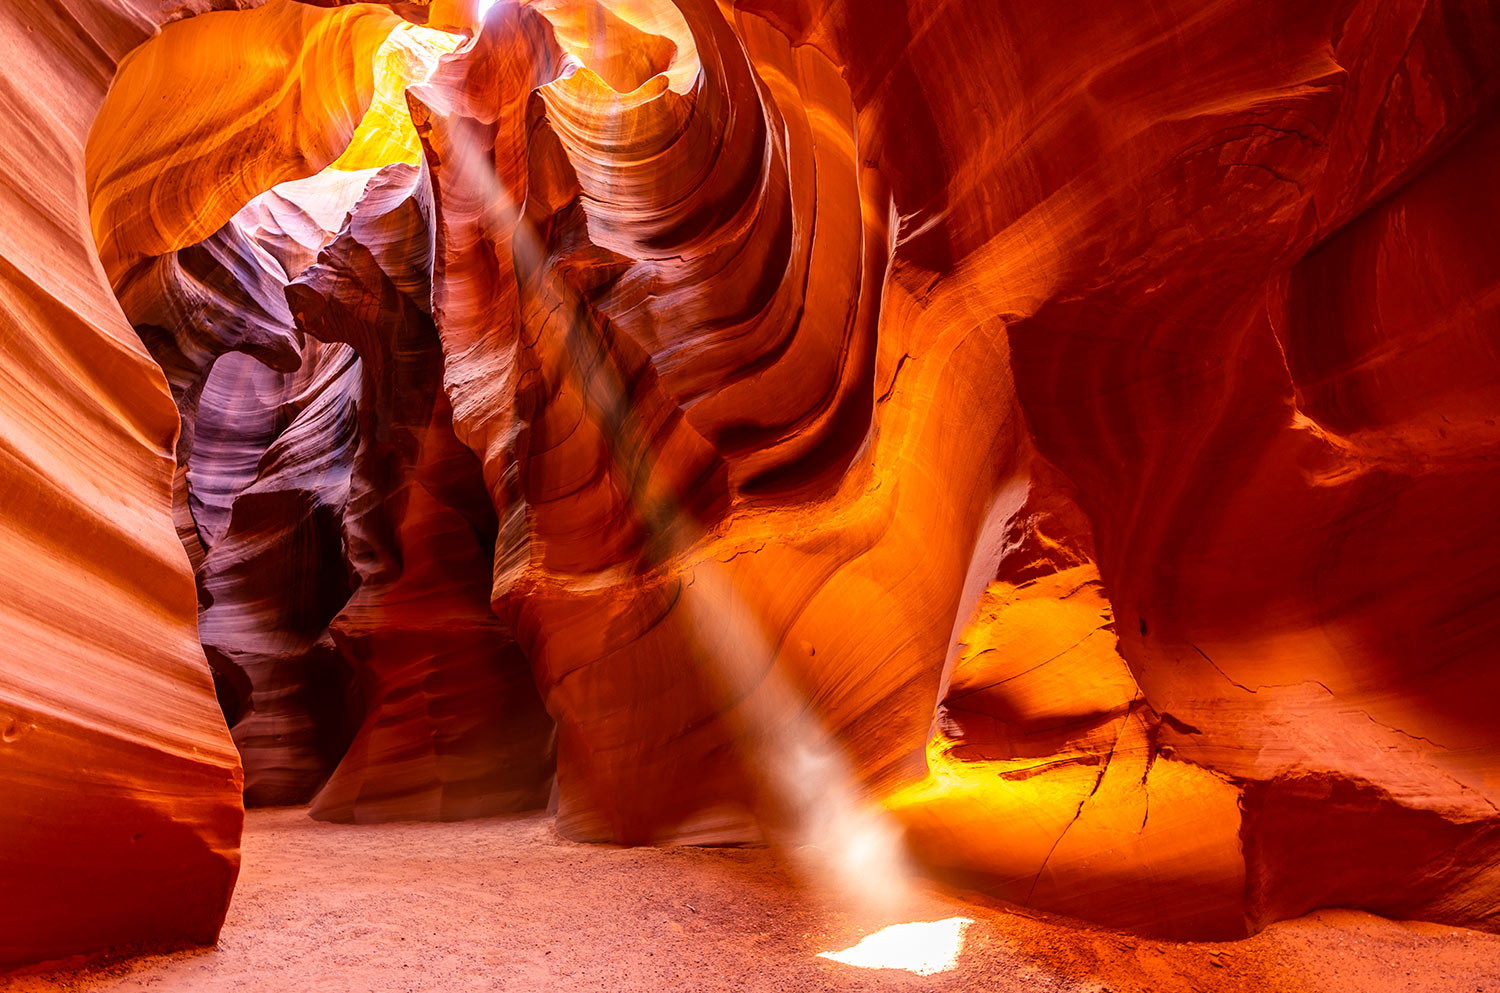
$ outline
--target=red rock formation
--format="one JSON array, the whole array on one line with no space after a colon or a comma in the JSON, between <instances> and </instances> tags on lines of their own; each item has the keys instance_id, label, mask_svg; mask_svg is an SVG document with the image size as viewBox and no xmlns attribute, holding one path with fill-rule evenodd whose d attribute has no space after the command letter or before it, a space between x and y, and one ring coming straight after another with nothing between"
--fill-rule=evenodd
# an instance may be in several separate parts
<instances>
[{"instance_id":1,"label":"red rock formation","mask_svg":"<svg viewBox=\"0 0 1500 993\"><path fill-rule=\"evenodd\" d=\"M190 564L172 527L173 447L179 421L165 381L110 291L90 231L84 145L117 65L168 13L156 3L142 2L8 3L0 16L8 56L0 70L4 82L0 248L0 530L0 794L0 886L9 896L0 912L0 966L141 942L213 941L238 870L241 773L195 632ZM155 214L156 233L181 248L204 238L240 206L217 196L225 216L190 230L174 216ZM145 177L147 138L112 132L137 159L120 177L126 183ZM193 199L211 186L190 169L164 184ZM362 10L315 15L345 21L389 22L389 15ZM340 62L349 78L370 58L353 41ZM154 256L149 238L130 235L120 247ZM195 118L204 133L223 135L226 117ZM177 96L194 93L179 73ZM337 129L313 128L338 145ZM113 92L128 101L128 88L118 81ZM261 122L274 133L285 121ZM283 111L311 110L309 101Z\"/></svg>"},{"instance_id":2,"label":"red rock formation","mask_svg":"<svg viewBox=\"0 0 1500 993\"><path fill-rule=\"evenodd\" d=\"M403 15L476 32L471 43L426 41L379 7L320 8L277 0L254 12L192 16L126 60L90 138L88 195L99 258L183 412L175 519L190 559L169 550L171 409L81 238L82 161L70 145L71 201L25 203L42 235L0 243L44 347L6 350L5 438L30 497L5 518L31 607L4 614L37 674L43 648L84 632L89 671L207 693L183 598L189 560L202 590L201 633L243 751L251 799L305 798L337 763L313 810L341 819L464 816L540 803L546 787L555 719L559 829L571 837L636 842L779 837L818 815L819 782L794 763L797 744L827 731L862 789L899 816L921 861L1000 896L1157 933L1228 938L1320 905L1492 927L1500 914L1499 740L1484 708L1496 687L1498 504L1495 226L1500 20L1486 0L1079 6L970 0L553 0L497 5L475 26L472 4L401 5ZM158 732L211 754L223 783L175 790L172 817L217 852L230 850L229 753L215 721L100 709L20 666L0 697L128 742ZM96 32L116 40L79 70L56 20L42 50L82 95L17 108L81 140L113 62L142 35L111 23L98 0ZM140 936L207 936L180 900L160 899L176 918L59 942L55 913L8 960ZM75 619L91 589L118 613L153 592L155 625L118 650ZM107 523L98 551L27 552L83 532L45 525L58 500ZM26 831L62 816L36 784L82 745L63 741L30 759ZM113 475L102 492L43 425L66 414ZM230 41L265 57L254 73L202 58ZM35 273L50 249L80 277L56 287ZM265 191L333 163L332 177ZM140 647L173 634L176 656Z\"/></svg>"},{"instance_id":3,"label":"red rock formation","mask_svg":"<svg viewBox=\"0 0 1500 993\"><path fill-rule=\"evenodd\" d=\"M200 590L200 636L220 682L242 687L227 715L245 766L247 804L304 803L323 782L344 753L363 708L350 669L328 637L327 626L350 595L350 581L342 557L342 523L350 497L352 465L359 440L357 408L361 400L361 363L348 346L310 344L298 375L281 377L255 366L233 382L243 392L267 401L278 431L259 456L252 479L234 495L224 536L209 549L197 573ZM196 460L189 462L189 482L204 473Z\"/></svg>"},{"instance_id":4,"label":"red rock formation","mask_svg":"<svg viewBox=\"0 0 1500 993\"><path fill-rule=\"evenodd\" d=\"M357 590L329 625L330 634L357 674L368 701L361 728L335 773L313 803L313 816L336 820L455 819L545 806L552 779L552 723L540 705L525 659L487 604L497 525L474 455L453 436L451 409L442 388L442 354L427 308L432 239L426 170L396 163L372 179L342 232L286 291L301 328L321 340L347 343L360 357L359 447L353 458L350 500L343 517L343 543Z\"/></svg>"},{"instance_id":5,"label":"red rock formation","mask_svg":"<svg viewBox=\"0 0 1500 993\"><path fill-rule=\"evenodd\" d=\"M0 913L0 967L138 940L213 940L238 869L240 773L196 638L190 571L169 515L176 415L162 375L125 319L102 274L84 213L83 142L118 59L144 39L150 23L143 10L92 5L76 11L45 3L20 3L1 11L4 142L0 146L0 398L0 723L0 886L8 896Z\"/></svg>"},{"instance_id":6,"label":"red rock formation","mask_svg":"<svg viewBox=\"0 0 1500 993\"><path fill-rule=\"evenodd\" d=\"M1226 4L1171 31L1172 17L983 8L742 5L731 27L714 8L682 2L690 44L665 12L623 3L599 23L609 61L575 43L583 67L539 87L530 105L525 169L495 158L501 194L524 205L519 229L482 216L485 170L467 167L452 113L423 121L450 243L437 280L459 284L458 306L437 311L459 387L461 418L501 506L526 510L511 568L497 568L496 609L514 619L561 728L561 825L579 837L665 838L736 802L764 806L736 749L745 722L721 678L726 667L789 671L873 783L899 784L926 739L928 706L949 679L947 716L964 745L937 748L943 775L892 795L933 861L987 874L1001 894L1170 933L1227 935L1329 900L1476 923L1495 907L1494 744L1439 685L1482 699L1494 637L1481 606L1494 598L1477 565L1493 556L1493 531L1475 518L1490 474L1456 449L1422 447L1419 463L1314 418L1302 365L1362 361L1295 344L1296 324L1310 269L1345 222L1439 156L1493 98L1495 26L1479 7L1405 13L1412 49L1394 51L1387 21L1359 9L1311 12ZM1066 567L1015 583L1004 541L1061 487L1089 522ZM696 566L721 559L739 598L760 622L766 645L716 645L688 607ZM1324 878L1260 847L1296 829L1314 851L1337 845L1359 810L1394 825ZM477 336L474 284L504 305L508 272L472 249L487 240L515 258L521 290L517 330ZM1000 567L990 611L963 640L1001 640L999 669L943 668L980 587ZM1405 629L1443 630L1438 611L1454 608L1455 666L1432 687L1411 688L1434 650ZM1468 578L1463 594L1381 605L1448 563ZM880 289L879 349L861 366L862 279ZM1472 377L1453 387L1480 412L1495 369L1471 351ZM1486 276L1465 277L1445 298L1478 315ZM490 18L502 39L539 34L515 11ZM799 197L799 174L848 198L849 207ZM1361 551L1330 559L1326 535L1362 529ZM1455 233L1418 183L1423 231ZM1029 760L1030 795L987 778ZM815 105L821 129L808 147L790 122ZM1032 819L1035 831L999 845L995 825ZM1058 484L1032 473L1032 444L1064 477ZM542 71L556 55L535 39L522 49ZM1456 838L1467 853L1462 870L1436 858ZM1362 659L1384 659L1383 678L1351 677ZM1371 512L1400 493L1399 528ZM639 533L686 528L664 551ZM1062 685L1023 680L1030 658ZM520 424L493 420L514 391ZM737 108L702 141L697 121ZM977 81L951 67L1003 62ZM702 69L675 81L666 54ZM514 359L475 354L513 339ZM1409 562L1393 587L1383 555ZM524 384L474 374L495 363ZM1277 37L1276 58L1242 39ZM993 702L969 687L1007 682ZM1450 338L1477 343L1474 317ZM1456 746L1431 746L1456 719ZM1464 251L1456 237L1426 259ZM576 26L558 17L562 48Z\"/></svg>"},{"instance_id":7,"label":"red rock formation","mask_svg":"<svg viewBox=\"0 0 1500 993\"><path fill-rule=\"evenodd\" d=\"M1278 60L1210 44L1268 16L1261 7L1205 18L1167 63L1183 74L1175 85L1154 60L1150 23L1094 19L1061 36L1045 18L1019 28L963 20L966 36L986 38L1001 50L1082 42L1140 52L1154 79L1150 93L1126 85L1131 59L1116 67L1115 113L1078 108L1037 129L1017 103L1016 133L1030 135L1000 165L966 130L944 127L940 87L922 86L956 180L932 209L1027 172L1043 182L994 212L1005 227L970 270L1010 323L1013 372L1037 447L1075 483L1098 540L1100 567L1121 622L1121 648L1150 704L1190 728L1163 726L1161 745L1244 790L1245 915L1251 926L1333 900L1387 913L1489 922L1494 916L1494 743L1450 693L1482 696L1491 679L1493 589L1481 577L1498 535L1474 516L1494 479L1469 456L1392 432L1353 432L1311 405L1286 311L1289 286L1350 235L1340 227L1366 209L1377 218L1423 188L1422 170L1445 170L1446 147L1467 128L1481 129L1498 84L1484 57L1500 39L1491 9L1410 6L1394 21L1360 10L1329 11L1327 22L1286 10ZM931 252L963 256L989 221L944 236ZM1455 590L1431 599L1415 593L1437 575L1455 578ZM1289 844L1292 837L1322 868L1262 848ZM1428 258L1465 256L1471 246L1452 239ZM1466 323L1451 334L1426 329L1463 353ZM878 83L892 106L909 106L909 93ZM1390 395L1410 397L1400 376L1380 379ZM1006 286L1019 264L1030 270L1022 291ZM1083 136L1103 154L1076 159ZM930 37L944 37L961 22L937 23ZM1444 852L1463 849L1461 870Z\"/></svg>"}]
</instances>

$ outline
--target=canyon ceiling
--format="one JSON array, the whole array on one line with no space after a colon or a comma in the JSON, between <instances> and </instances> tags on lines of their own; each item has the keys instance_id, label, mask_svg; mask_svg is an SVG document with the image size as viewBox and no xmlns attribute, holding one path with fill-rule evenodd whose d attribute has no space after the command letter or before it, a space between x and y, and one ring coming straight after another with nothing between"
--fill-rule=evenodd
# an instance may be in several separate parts
<instances>
[{"instance_id":1,"label":"canyon ceiling","mask_svg":"<svg viewBox=\"0 0 1500 993\"><path fill-rule=\"evenodd\" d=\"M860 793L891 813L923 870L1011 901L1158 935L1229 939L1322 906L1500 930L1500 9L1490 0L1231 0L1060 4L1049 0L560 0L314 5L285 0L7 0L0 21L0 750L0 894L0 967L110 948L215 940L238 873L243 804L305 804L322 820L458 819L552 806L565 838L635 845L795 839L820 807L824 736Z\"/></svg>"}]
</instances>

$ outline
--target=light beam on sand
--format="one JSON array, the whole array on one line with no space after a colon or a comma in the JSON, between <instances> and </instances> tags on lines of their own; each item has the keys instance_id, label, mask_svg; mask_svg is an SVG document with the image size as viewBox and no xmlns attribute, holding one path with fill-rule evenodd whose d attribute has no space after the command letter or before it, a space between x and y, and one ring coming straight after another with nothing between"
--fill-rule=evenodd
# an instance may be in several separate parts
<instances>
[{"instance_id":1,"label":"light beam on sand","mask_svg":"<svg viewBox=\"0 0 1500 993\"><path fill-rule=\"evenodd\" d=\"M726 717L738 726L742 749L787 822L770 838L790 851L804 877L843 906L888 919L909 902L911 870L901 832L885 809L869 801L845 752L777 661L778 652L753 602L719 563L693 560L692 551L700 536L699 528L670 495L648 489L650 473L622 461L622 475L639 483L630 497L651 534L657 559L689 561L692 577L683 590L681 604L691 622L700 651L725 698L735 702ZM537 280L540 291L561 302L563 312L572 314L565 332L567 349L575 365L574 376L618 460L650 458L650 445L631 408L626 387L604 355L577 293L546 266L546 248L472 134L459 127L453 135L460 184L482 191L485 213L496 230L513 224L511 246L518 278Z\"/></svg>"},{"instance_id":2,"label":"light beam on sand","mask_svg":"<svg viewBox=\"0 0 1500 993\"><path fill-rule=\"evenodd\" d=\"M820 953L818 957L860 968L904 970L921 976L933 975L955 968L963 948L965 933L972 920L968 918L953 917L933 922L915 922L893 925L869 935L853 946L841 951Z\"/></svg>"}]
</instances>

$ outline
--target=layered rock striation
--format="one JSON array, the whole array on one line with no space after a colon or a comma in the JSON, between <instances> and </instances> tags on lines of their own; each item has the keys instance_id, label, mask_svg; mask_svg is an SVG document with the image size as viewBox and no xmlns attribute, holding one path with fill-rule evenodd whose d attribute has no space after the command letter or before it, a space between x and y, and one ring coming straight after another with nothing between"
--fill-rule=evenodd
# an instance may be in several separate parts
<instances>
[{"instance_id":1,"label":"layered rock striation","mask_svg":"<svg viewBox=\"0 0 1500 993\"><path fill-rule=\"evenodd\" d=\"M77 62L78 20L29 41L77 92L12 105L15 119L68 127L70 193L1 245L34 346L4 352L18 500L0 523L15 532L17 665L0 672L0 703L39 730L15 781L26 801L0 823L35 833L87 798L58 799L87 727L135 797L180 759L196 774L152 795L220 875L156 902L171 919L64 940L61 905L1 961L147 937L210 938L232 879L238 767L209 695L210 671L243 766L246 802L311 802L314 816L346 820L465 817L554 803L567 837L629 843L805 840L839 776L901 823L920 863L1003 898L1158 934L1227 939L1323 905L1492 928L1500 914L1500 740L1485 710L1496 684L1500 375L1494 237L1500 20L1484 1L1073 7L1041 3L648 0L317 7L277 0L253 11L197 14L170 26L112 70L161 13L91 6L117 54ZM50 423L63 416L109 474L104 490ZM67 259L80 278L48 290L38 258ZM116 835L98 828L73 846L105 865ZM256 54L255 66L203 58L217 44ZM65 505L101 524L91 532L51 519ZM0 867L27 862L6 835ZM108 691L70 690L85 669Z\"/></svg>"}]
</instances>

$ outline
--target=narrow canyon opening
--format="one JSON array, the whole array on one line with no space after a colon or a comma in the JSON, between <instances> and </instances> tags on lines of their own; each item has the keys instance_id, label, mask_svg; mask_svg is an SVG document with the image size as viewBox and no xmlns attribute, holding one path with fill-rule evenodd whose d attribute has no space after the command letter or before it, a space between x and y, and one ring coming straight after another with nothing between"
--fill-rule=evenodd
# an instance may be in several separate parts
<instances>
[{"instance_id":1,"label":"narrow canyon opening","mask_svg":"<svg viewBox=\"0 0 1500 993\"><path fill-rule=\"evenodd\" d=\"M90 144L98 217L132 180L112 164L116 156L140 156L143 147L113 127L116 112L147 128L137 108L163 105L170 89L177 117L213 116L222 82L188 74L206 49L255 50L263 36L289 39L281 60L230 58L238 84L282 101L265 123L239 118L228 126L285 128L250 146L270 150L265 181L282 179L242 204L210 198L188 207L208 218L233 213L207 238L163 255L119 261L112 282L126 315L165 374L182 418L173 491L174 519L196 576L201 642L244 769L247 806L310 804L313 816L329 820L458 819L546 806L556 737L515 640L490 610L489 591L499 525L478 458L458 440L443 383L444 356L431 313L434 225L431 184L405 96L469 37L408 23L383 12L273 4L253 12L212 13L169 26L124 63ZM325 98L306 78L309 58L349 93L348 104L305 114L302 107ZM222 166L231 176L251 171L230 142ZM167 243L192 235L157 229Z\"/></svg>"}]
</instances>

